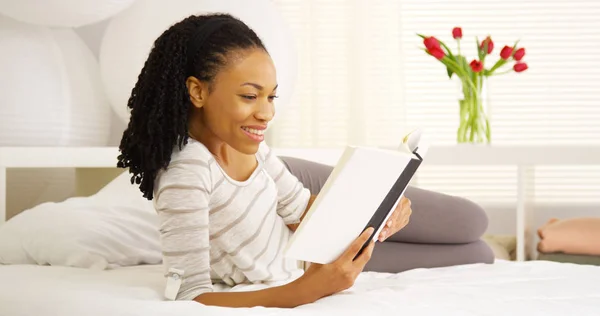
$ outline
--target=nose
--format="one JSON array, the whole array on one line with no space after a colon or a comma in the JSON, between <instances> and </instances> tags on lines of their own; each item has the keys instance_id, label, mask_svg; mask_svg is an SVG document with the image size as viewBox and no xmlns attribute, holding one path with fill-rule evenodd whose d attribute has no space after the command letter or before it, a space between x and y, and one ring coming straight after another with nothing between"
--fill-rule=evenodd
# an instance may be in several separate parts
<instances>
[{"instance_id":1,"label":"nose","mask_svg":"<svg viewBox=\"0 0 600 316\"><path fill-rule=\"evenodd\" d=\"M272 120L275 114L275 110L273 104L269 102L261 102L261 104L255 114L256 119L257 119L261 121L268 122Z\"/></svg>"}]
</instances>

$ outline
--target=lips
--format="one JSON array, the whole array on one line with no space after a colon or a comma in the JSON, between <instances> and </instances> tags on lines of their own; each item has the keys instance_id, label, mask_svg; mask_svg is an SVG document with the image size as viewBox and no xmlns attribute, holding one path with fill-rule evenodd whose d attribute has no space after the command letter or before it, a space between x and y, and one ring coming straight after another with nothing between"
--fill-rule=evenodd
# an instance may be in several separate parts
<instances>
[{"instance_id":1,"label":"lips","mask_svg":"<svg viewBox=\"0 0 600 316\"><path fill-rule=\"evenodd\" d=\"M260 129L244 126L243 125L242 129L247 132L258 136L263 136L266 129L264 128Z\"/></svg>"}]
</instances>

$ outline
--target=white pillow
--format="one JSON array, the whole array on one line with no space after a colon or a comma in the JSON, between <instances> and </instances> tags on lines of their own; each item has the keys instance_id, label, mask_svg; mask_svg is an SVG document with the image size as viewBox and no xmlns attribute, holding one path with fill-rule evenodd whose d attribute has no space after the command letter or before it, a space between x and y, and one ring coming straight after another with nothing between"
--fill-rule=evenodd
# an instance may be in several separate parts
<instances>
[{"instance_id":1,"label":"white pillow","mask_svg":"<svg viewBox=\"0 0 600 316\"><path fill-rule=\"evenodd\" d=\"M110 183L94 196L81 198L71 198L59 203L43 203L23 212L12 218L0 227L0 264L29 264L67 266L101 270L116 267L143 264L158 264L162 261L158 228L158 217L153 208L151 202L143 198L137 187L131 185L127 174L122 174Z\"/></svg>"}]
</instances>

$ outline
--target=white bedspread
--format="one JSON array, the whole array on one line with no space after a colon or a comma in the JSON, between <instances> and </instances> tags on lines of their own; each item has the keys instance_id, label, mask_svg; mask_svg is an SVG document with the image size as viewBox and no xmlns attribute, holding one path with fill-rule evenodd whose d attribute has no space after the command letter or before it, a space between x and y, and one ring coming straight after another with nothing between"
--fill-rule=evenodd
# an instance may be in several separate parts
<instances>
[{"instance_id":1,"label":"white bedspread","mask_svg":"<svg viewBox=\"0 0 600 316\"><path fill-rule=\"evenodd\" d=\"M162 300L163 283L161 266L140 266L107 271L96 271L59 267L35 266L0 266L0 316L45 316L60 315L64 316L171 315L183 316L260 315L415 315L544 315L600 315L600 267L544 262L526 262L522 263L500 262L492 265L470 265L433 269L419 269L397 274L363 273L351 290L292 310L259 308L243 309L228 309L203 306L195 302L172 302Z\"/></svg>"}]
</instances>

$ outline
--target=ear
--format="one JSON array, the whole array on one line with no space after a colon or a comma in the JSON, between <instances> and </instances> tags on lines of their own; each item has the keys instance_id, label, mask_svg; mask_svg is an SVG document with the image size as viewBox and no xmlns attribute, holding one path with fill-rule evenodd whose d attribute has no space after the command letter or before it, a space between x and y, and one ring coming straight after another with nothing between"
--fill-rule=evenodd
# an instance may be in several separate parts
<instances>
[{"instance_id":1,"label":"ear","mask_svg":"<svg viewBox=\"0 0 600 316\"><path fill-rule=\"evenodd\" d=\"M203 107L208 97L208 85L204 82L201 81L195 77L191 76L186 79L186 84L188 91L189 96L190 94L190 100L194 106L194 107L199 108Z\"/></svg>"}]
</instances>

